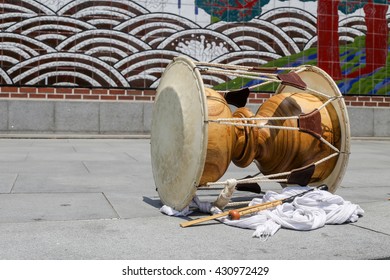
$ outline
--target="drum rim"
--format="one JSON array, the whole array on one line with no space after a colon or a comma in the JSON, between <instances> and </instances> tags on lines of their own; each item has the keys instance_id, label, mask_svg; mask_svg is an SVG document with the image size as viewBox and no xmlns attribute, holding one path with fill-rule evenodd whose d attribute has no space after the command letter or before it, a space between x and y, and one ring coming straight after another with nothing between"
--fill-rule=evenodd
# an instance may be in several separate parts
<instances>
[{"instance_id":1,"label":"drum rim","mask_svg":"<svg viewBox=\"0 0 390 280\"><path fill-rule=\"evenodd\" d=\"M303 71L298 70L297 73L300 77L308 86L310 89L310 85L303 74L310 72L318 73L330 86L333 92L327 92L328 95L340 97L331 103L333 106L339 119L341 132L341 138L340 153L333 171L323 180L317 183L318 185L325 184L328 186L330 192L334 193L341 183L347 168L350 152L350 141L351 137L350 130L350 124L346 106L343 98L338 86L330 76L330 75L320 68L312 65L303 65L298 68L303 69ZM291 92L289 86L279 85L275 93L276 94ZM309 90L303 90L307 93L312 94Z\"/></svg>"},{"instance_id":2,"label":"drum rim","mask_svg":"<svg viewBox=\"0 0 390 280\"><path fill-rule=\"evenodd\" d=\"M202 126L201 133L195 135L200 143L199 151L196 152L196 157L191 160L198 162L196 170L191 170L191 178L185 179L188 183L181 185L180 190L187 194L179 199L175 199L174 197L169 197L167 190L172 186L161 185L157 185L160 180L156 179L159 171L154 161L153 154L156 149L157 144L154 140L153 127L154 119L158 116L155 116L156 106L160 93L164 90L162 82L156 90L156 97L152 114L151 139L151 152L152 170L157 191L163 204L169 206L178 211L182 210L189 205L195 194L202 175L206 159L208 139L208 118L207 99L205 93L204 85L201 74L195 64L190 58L184 56L180 56L175 58L165 69L160 81L171 78L173 78L168 76L174 75L177 79L177 83L183 83L182 79L181 79L176 76L185 75L184 73L174 73L174 68L177 66L184 66L191 74L194 81L194 87L185 92L196 93L199 98L192 99L198 104L192 104L191 108L196 108L201 110L202 119L199 120ZM183 114L190 114L192 113L183 109Z\"/></svg>"}]
</instances>

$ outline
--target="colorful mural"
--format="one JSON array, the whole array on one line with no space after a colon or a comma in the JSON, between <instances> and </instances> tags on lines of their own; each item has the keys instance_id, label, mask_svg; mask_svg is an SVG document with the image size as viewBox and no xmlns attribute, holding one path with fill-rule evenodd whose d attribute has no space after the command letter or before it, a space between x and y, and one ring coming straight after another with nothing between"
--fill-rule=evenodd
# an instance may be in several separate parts
<instances>
[{"instance_id":1,"label":"colorful mural","mask_svg":"<svg viewBox=\"0 0 390 280\"><path fill-rule=\"evenodd\" d=\"M196 60L229 64L235 64L292 66L302 64L317 64L336 79L343 93L354 94L390 95L388 52L388 29L390 18L387 2L382 0L352 1L335 0L303 1L241 0L237 1L221 0L145 0L141 1L119 0L0 0L0 85L93 87L118 88L156 88L164 68L177 55L187 55ZM205 84L213 86L226 82L226 78L216 75L205 77Z\"/></svg>"}]
</instances>

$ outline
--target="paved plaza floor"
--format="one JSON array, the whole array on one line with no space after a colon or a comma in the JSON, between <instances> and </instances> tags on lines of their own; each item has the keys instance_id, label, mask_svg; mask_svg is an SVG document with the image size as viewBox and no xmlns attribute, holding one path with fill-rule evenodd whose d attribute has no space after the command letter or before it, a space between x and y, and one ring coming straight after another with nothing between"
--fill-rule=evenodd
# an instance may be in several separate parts
<instances>
[{"instance_id":1,"label":"paved plaza floor","mask_svg":"<svg viewBox=\"0 0 390 280\"><path fill-rule=\"evenodd\" d=\"M1 138L0 146L0 259L53 259L57 260L102 259L149 259L271 259L275 260L296 259L390 259L390 139L353 139L351 143L351 154L347 172L337 193L347 200L360 205L366 213L355 224L329 225L319 229L305 232L282 229L265 242L252 237L252 231L228 226L215 221L203 225L186 228L179 227L184 218L166 216L158 211L161 205L153 180L150 155L150 139L75 139ZM253 166L243 169L231 166L225 177L241 178L256 172ZM199 193L201 199L206 200L216 195L212 190ZM262 190L282 190L279 186L264 184ZM249 198L255 195L242 193ZM192 218L203 215L197 212Z\"/></svg>"}]
</instances>

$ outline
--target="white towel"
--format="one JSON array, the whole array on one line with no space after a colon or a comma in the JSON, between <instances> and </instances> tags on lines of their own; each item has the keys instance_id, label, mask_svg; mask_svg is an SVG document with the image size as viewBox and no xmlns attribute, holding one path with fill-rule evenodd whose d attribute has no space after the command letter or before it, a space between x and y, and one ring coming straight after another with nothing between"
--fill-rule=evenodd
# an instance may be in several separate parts
<instances>
[{"instance_id":1,"label":"white towel","mask_svg":"<svg viewBox=\"0 0 390 280\"><path fill-rule=\"evenodd\" d=\"M267 238L273 235L282 227L297 230L312 230L322 227L326 224L341 224L347 222L356 222L364 213L360 206L345 200L339 196L323 190L313 190L300 197L296 197L292 203L285 203L275 208L259 212L247 217L243 217L239 220L231 220L227 218L220 219L222 222L229 225L244 228L255 229L254 237L260 237ZM249 205L259 204L267 202L286 198L310 189L306 187L288 187L283 189L281 194L270 191L265 194L262 199L255 198Z\"/></svg>"},{"instance_id":2,"label":"white towel","mask_svg":"<svg viewBox=\"0 0 390 280\"><path fill-rule=\"evenodd\" d=\"M231 220L227 217L218 219L227 225L255 230L253 236L265 239L273 235L282 227L290 229L303 231L312 230L322 227L326 224L340 224L348 222L355 222L365 213L360 206L344 200L342 197L323 190L314 190L307 193L302 196L296 197L292 203L283 203L275 208L258 212L254 214L242 217L240 220ZM256 198L251 201L249 205L254 205L286 198L299 194L311 188L298 186L298 187L285 187L280 194L273 191L266 192L263 198ZM197 196L189 206L197 207L203 212L208 212L214 214L222 211L207 202L200 202ZM169 207L164 205L160 210L164 214L175 216L187 216L193 212L187 207L181 211L176 211Z\"/></svg>"}]
</instances>

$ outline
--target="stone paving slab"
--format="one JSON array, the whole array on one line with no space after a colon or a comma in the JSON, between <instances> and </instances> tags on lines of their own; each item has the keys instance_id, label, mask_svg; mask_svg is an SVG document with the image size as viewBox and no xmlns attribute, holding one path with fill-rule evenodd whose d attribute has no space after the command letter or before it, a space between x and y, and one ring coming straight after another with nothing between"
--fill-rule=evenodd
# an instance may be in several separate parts
<instances>
[{"instance_id":1,"label":"stone paving slab","mask_svg":"<svg viewBox=\"0 0 390 280\"><path fill-rule=\"evenodd\" d=\"M33 193L43 193L47 192L49 193L72 192L104 192L108 190L117 191L139 192L139 183L141 182L136 175L127 175L119 176L115 175L93 174L87 172L84 174L75 174L75 175L67 173L50 175L46 174L20 174L14 183L13 193L24 193L28 192Z\"/></svg>"},{"instance_id":2,"label":"stone paving slab","mask_svg":"<svg viewBox=\"0 0 390 280\"><path fill-rule=\"evenodd\" d=\"M21 151L13 152L5 151L7 152L1 151L0 152L0 162L10 162L14 161L18 162L19 161L23 161L27 159L28 155L28 153Z\"/></svg>"},{"instance_id":3,"label":"stone paving slab","mask_svg":"<svg viewBox=\"0 0 390 280\"><path fill-rule=\"evenodd\" d=\"M42 193L32 194L27 192L22 194L17 194L1 195L0 200L1 210L0 223L15 223L35 221L42 221L53 220L57 221L74 220L107 219L118 218L115 211L102 193Z\"/></svg>"},{"instance_id":4,"label":"stone paving slab","mask_svg":"<svg viewBox=\"0 0 390 280\"><path fill-rule=\"evenodd\" d=\"M329 226L313 231L305 232L286 230L279 231L276 235L264 242L251 237L252 231L226 226L215 222L208 225L183 229L178 226L178 218L163 216L139 217L128 219L44 222L20 223L10 223L0 231L0 258L21 259L141 259L179 259L183 260L192 259L202 260L213 259L249 259L254 260L271 259L278 260L293 259L297 260L326 259L375 259L389 257L388 243L390 237L381 233L370 231L355 225Z\"/></svg>"},{"instance_id":5,"label":"stone paving slab","mask_svg":"<svg viewBox=\"0 0 390 280\"><path fill-rule=\"evenodd\" d=\"M84 174L88 171L82 162L71 162L57 161L44 161L38 160L33 162L31 161L20 161L22 162L10 161L11 162L0 161L0 168L1 172L6 173L14 173L27 174L25 173L34 174L53 174L57 173L64 174Z\"/></svg>"},{"instance_id":6,"label":"stone paving slab","mask_svg":"<svg viewBox=\"0 0 390 280\"><path fill-rule=\"evenodd\" d=\"M373 187L362 186L354 187L344 187L342 186L337 189L336 195L337 194L341 196L346 200L352 201L357 204L368 203L388 201L386 200L390 197L390 191L388 186L383 186L375 187L375 191L373 191Z\"/></svg>"},{"instance_id":7,"label":"stone paving slab","mask_svg":"<svg viewBox=\"0 0 390 280\"><path fill-rule=\"evenodd\" d=\"M360 205L365 211L365 215L354 224L326 226L318 230L303 232L282 229L265 242L251 236L254 231L231 227L212 221L206 224L183 229L178 225L184 220L205 216L197 212L186 218L169 217L160 213L161 202L155 189L150 162L150 139L0 139L0 259L216 259L390 259L390 171L390 140L352 140L352 153L345 177L337 193L347 200ZM223 178L241 178L258 172L254 164L244 169L232 165ZM202 201L213 201L219 192L216 188L197 192ZM260 195L237 191L233 200L248 200ZM280 191L281 187L274 183L262 184L263 191L271 190Z\"/></svg>"},{"instance_id":8,"label":"stone paving slab","mask_svg":"<svg viewBox=\"0 0 390 280\"><path fill-rule=\"evenodd\" d=\"M40 152L32 152L28 153L26 160L29 161L105 161L103 162L112 161L116 161L125 160L130 156L125 153L103 152L98 153L78 152L72 152L74 153L66 152L48 153L44 151Z\"/></svg>"},{"instance_id":9,"label":"stone paving slab","mask_svg":"<svg viewBox=\"0 0 390 280\"><path fill-rule=\"evenodd\" d=\"M364 219L361 219L357 225L360 227L377 232L390 236L390 217L389 204L390 202L386 200L381 200L383 201L367 202L361 203L359 204L365 211ZM390 249L390 243L386 243L388 244L382 244L388 249ZM379 212L380 218L377 217Z\"/></svg>"},{"instance_id":10,"label":"stone paving slab","mask_svg":"<svg viewBox=\"0 0 390 280\"><path fill-rule=\"evenodd\" d=\"M0 173L0 193L7 193L11 192L17 177L17 174L10 173L4 174Z\"/></svg>"},{"instance_id":11,"label":"stone paving slab","mask_svg":"<svg viewBox=\"0 0 390 280\"><path fill-rule=\"evenodd\" d=\"M154 195L147 195L148 192L145 192L145 196L140 196L136 193L124 192L106 192L105 194L107 198L114 207L120 218L125 219L131 219L135 217L155 217L161 207L161 203L158 196Z\"/></svg>"}]
</instances>

